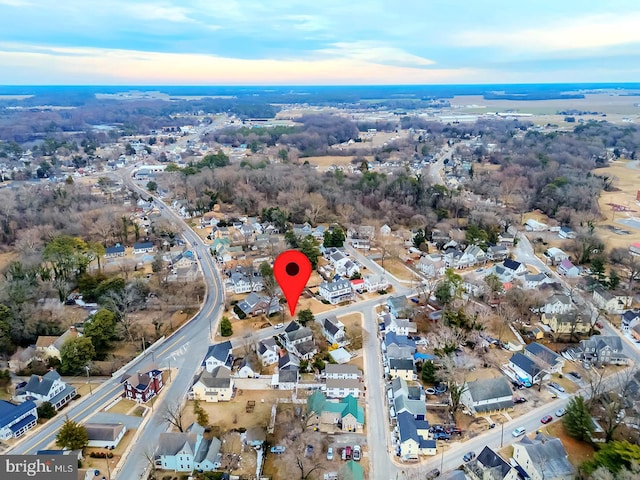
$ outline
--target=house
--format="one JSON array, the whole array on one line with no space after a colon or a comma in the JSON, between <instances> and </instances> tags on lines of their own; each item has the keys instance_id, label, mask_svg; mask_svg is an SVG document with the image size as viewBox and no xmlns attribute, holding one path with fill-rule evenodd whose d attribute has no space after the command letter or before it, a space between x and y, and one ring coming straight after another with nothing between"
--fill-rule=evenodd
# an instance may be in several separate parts
<instances>
[{"instance_id":1,"label":"house","mask_svg":"<svg viewBox=\"0 0 640 480\"><path fill-rule=\"evenodd\" d=\"M343 398L349 396L349 395L355 398L359 398L361 386L361 383L359 379L327 378L325 386L326 390L325 391L327 398Z\"/></svg>"},{"instance_id":2,"label":"house","mask_svg":"<svg viewBox=\"0 0 640 480\"><path fill-rule=\"evenodd\" d=\"M252 447L259 447L263 445L266 440L266 435L267 433L264 427L258 426L254 426L247 429L242 438L243 444L248 445Z\"/></svg>"},{"instance_id":3,"label":"house","mask_svg":"<svg viewBox=\"0 0 640 480\"><path fill-rule=\"evenodd\" d=\"M385 313L382 317L382 323L385 333L392 332L401 336L407 336L410 334L417 332L417 325L416 323L406 319L400 319L396 318L389 313Z\"/></svg>"},{"instance_id":4,"label":"house","mask_svg":"<svg viewBox=\"0 0 640 480\"><path fill-rule=\"evenodd\" d=\"M638 341L636 342L640 341L640 324L637 324L632 327L631 328L629 332L634 340Z\"/></svg>"},{"instance_id":5,"label":"house","mask_svg":"<svg viewBox=\"0 0 640 480\"><path fill-rule=\"evenodd\" d=\"M544 231L548 229L547 225L541 222L539 222L533 219L530 219L525 222L524 227L525 225L525 230L530 231Z\"/></svg>"},{"instance_id":6,"label":"house","mask_svg":"<svg viewBox=\"0 0 640 480\"><path fill-rule=\"evenodd\" d=\"M463 391L460 401L472 415L489 413L513 408L513 401L511 387L506 377L502 376L490 379L478 380L466 383L466 390Z\"/></svg>"},{"instance_id":7,"label":"house","mask_svg":"<svg viewBox=\"0 0 640 480\"><path fill-rule=\"evenodd\" d=\"M313 231L313 230L310 224L305 222L304 224L294 224L293 227L293 233L296 237L300 238L303 238L309 235L312 235Z\"/></svg>"},{"instance_id":8,"label":"house","mask_svg":"<svg viewBox=\"0 0 640 480\"><path fill-rule=\"evenodd\" d=\"M113 448L117 447L124 436L127 430L126 426L122 423L114 424L85 423L84 428L86 429L89 441L87 445L89 447L104 448Z\"/></svg>"},{"instance_id":9,"label":"house","mask_svg":"<svg viewBox=\"0 0 640 480\"><path fill-rule=\"evenodd\" d=\"M353 300L354 296L353 290L350 282L346 279L339 279L331 282L323 282L319 287L319 295L325 300L334 305Z\"/></svg>"},{"instance_id":10,"label":"house","mask_svg":"<svg viewBox=\"0 0 640 480\"><path fill-rule=\"evenodd\" d=\"M521 467L531 480L573 480L576 475L575 469L568 459L567 451L559 438L549 437L542 433L538 433L532 440L526 436L519 442L513 443L513 452L512 456L515 461Z\"/></svg>"},{"instance_id":11,"label":"house","mask_svg":"<svg viewBox=\"0 0 640 480\"><path fill-rule=\"evenodd\" d=\"M551 373L557 373L561 374L565 361L563 357L545 346L537 342L533 342L525 347L523 352L525 356L527 356L541 365L543 369Z\"/></svg>"},{"instance_id":12,"label":"house","mask_svg":"<svg viewBox=\"0 0 640 480\"><path fill-rule=\"evenodd\" d=\"M389 285L386 275L372 274L364 276L364 284L363 286L364 290L370 293L376 292L387 289Z\"/></svg>"},{"instance_id":13,"label":"house","mask_svg":"<svg viewBox=\"0 0 640 480\"><path fill-rule=\"evenodd\" d=\"M575 266L569 259L565 259L560 262L556 269L559 274L564 276L568 278L577 278L580 274L581 271L579 267Z\"/></svg>"},{"instance_id":14,"label":"house","mask_svg":"<svg viewBox=\"0 0 640 480\"><path fill-rule=\"evenodd\" d=\"M432 455L436 455L436 441L429 439L429 423L423 420L415 420L412 415L406 412L403 412L397 415L397 424L399 440L400 459L405 462L419 460L419 456Z\"/></svg>"},{"instance_id":15,"label":"house","mask_svg":"<svg viewBox=\"0 0 640 480\"><path fill-rule=\"evenodd\" d=\"M347 342L344 324L338 320L336 316L332 315L324 319L322 330L325 337L330 345L344 346Z\"/></svg>"},{"instance_id":16,"label":"house","mask_svg":"<svg viewBox=\"0 0 640 480\"><path fill-rule=\"evenodd\" d=\"M354 233L351 237L351 245L356 249L369 250L371 247L371 241L370 237L358 233Z\"/></svg>"},{"instance_id":17,"label":"house","mask_svg":"<svg viewBox=\"0 0 640 480\"><path fill-rule=\"evenodd\" d=\"M413 381L416 374L415 366L412 358L389 358L389 374L391 378L400 377L407 381Z\"/></svg>"},{"instance_id":18,"label":"house","mask_svg":"<svg viewBox=\"0 0 640 480\"><path fill-rule=\"evenodd\" d=\"M317 352L317 348L313 339L313 331L307 327L302 327L297 321L291 321L285 328L284 333L280 335L287 350L291 353L305 360L310 360Z\"/></svg>"},{"instance_id":19,"label":"house","mask_svg":"<svg viewBox=\"0 0 640 480\"><path fill-rule=\"evenodd\" d=\"M237 371L236 376L240 378L258 378L261 373L261 367L262 367L260 359L255 355L251 354L247 354L242 360L239 366Z\"/></svg>"},{"instance_id":20,"label":"house","mask_svg":"<svg viewBox=\"0 0 640 480\"><path fill-rule=\"evenodd\" d=\"M573 308L571 299L568 295L554 294L546 300L546 302L540 309L541 312L548 314L565 314L570 312Z\"/></svg>"},{"instance_id":21,"label":"house","mask_svg":"<svg viewBox=\"0 0 640 480\"><path fill-rule=\"evenodd\" d=\"M508 367L516 374L518 380L519 380L526 385L532 385L540 382L547 372L542 369L537 362L521 353L518 352L513 354L509 361Z\"/></svg>"},{"instance_id":22,"label":"house","mask_svg":"<svg viewBox=\"0 0 640 480\"><path fill-rule=\"evenodd\" d=\"M513 247L515 243L515 236L509 233L503 233L498 235L498 246L505 247Z\"/></svg>"},{"instance_id":23,"label":"house","mask_svg":"<svg viewBox=\"0 0 640 480\"><path fill-rule=\"evenodd\" d=\"M74 327L71 327L60 336L38 336L36 343L36 354L44 358L54 357L60 359L61 357L60 352L65 342L76 337L81 336Z\"/></svg>"},{"instance_id":24,"label":"house","mask_svg":"<svg viewBox=\"0 0 640 480\"><path fill-rule=\"evenodd\" d=\"M483 264L486 263L487 259L485 252L477 245L469 245L465 250L459 260L455 268L465 268L479 264Z\"/></svg>"},{"instance_id":25,"label":"house","mask_svg":"<svg viewBox=\"0 0 640 480\"><path fill-rule=\"evenodd\" d=\"M627 310L621 315L621 319L622 331L626 333L632 328L640 322L640 310Z\"/></svg>"},{"instance_id":26,"label":"house","mask_svg":"<svg viewBox=\"0 0 640 480\"><path fill-rule=\"evenodd\" d=\"M517 470L489 447L486 445L477 457L464 465L465 474L472 480L515 480L519 479Z\"/></svg>"},{"instance_id":27,"label":"house","mask_svg":"<svg viewBox=\"0 0 640 480\"><path fill-rule=\"evenodd\" d=\"M272 387L277 389L284 390L294 390L297 386L299 379L299 373L297 368L293 369L279 369L272 377Z\"/></svg>"},{"instance_id":28,"label":"house","mask_svg":"<svg viewBox=\"0 0 640 480\"><path fill-rule=\"evenodd\" d=\"M107 247L105 250L104 258L108 259L112 258L123 257L125 256L125 247L119 243L114 246L110 247Z\"/></svg>"},{"instance_id":29,"label":"house","mask_svg":"<svg viewBox=\"0 0 640 480\"><path fill-rule=\"evenodd\" d=\"M26 385L16 390L15 396L18 401L23 401L30 400L34 402L39 406L44 402L50 402L56 411L60 410L76 396L76 391L75 387L66 384L55 370L50 370L44 376L32 375Z\"/></svg>"},{"instance_id":30,"label":"house","mask_svg":"<svg viewBox=\"0 0 640 480\"><path fill-rule=\"evenodd\" d=\"M517 275L523 274L527 271L526 264L509 259L505 259L502 265L506 270L511 272L512 276L513 277Z\"/></svg>"},{"instance_id":31,"label":"house","mask_svg":"<svg viewBox=\"0 0 640 480\"><path fill-rule=\"evenodd\" d=\"M221 343L215 344L210 346L201 365L208 371L212 372L215 367L220 366L224 366L230 369L233 362L232 347L231 341L226 341Z\"/></svg>"},{"instance_id":32,"label":"house","mask_svg":"<svg viewBox=\"0 0 640 480\"><path fill-rule=\"evenodd\" d=\"M640 242L635 242L637 243L633 243L629 248L630 253L634 255L640 255Z\"/></svg>"},{"instance_id":33,"label":"house","mask_svg":"<svg viewBox=\"0 0 640 480\"><path fill-rule=\"evenodd\" d=\"M389 236L391 233L391 227L390 227L386 224L382 225L379 230L381 236Z\"/></svg>"},{"instance_id":34,"label":"house","mask_svg":"<svg viewBox=\"0 0 640 480\"><path fill-rule=\"evenodd\" d=\"M337 401L329 401L321 391L317 390L307 398L307 413L315 415L316 424L326 424L336 426L343 431L354 432L362 432L365 420L364 413L364 408L358 405L357 399L351 396L347 396Z\"/></svg>"},{"instance_id":35,"label":"house","mask_svg":"<svg viewBox=\"0 0 640 480\"><path fill-rule=\"evenodd\" d=\"M605 289L599 285L593 290L593 300L597 307L604 310L608 313L613 314L620 314L625 310L630 307L633 299L630 295L620 294Z\"/></svg>"},{"instance_id":36,"label":"house","mask_svg":"<svg viewBox=\"0 0 640 480\"><path fill-rule=\"evenodd\" d=\"M564 226L563 228L562 226L558 232L558 237L562 239L572 239L576 238L576 233L573 231L568 227Z\"/></svg>"},{"instance_id":37,"label":"house","mask_svg":"<svg viewBox=\"0 0 640 480\"><path fill-rule=\"evenodd\" d=\"M36 426L38 417L36 404L32 401L28 400L18 405L4 400L0 400L0 440L7 440L11 438L19 438L32 428Z\"/></svg>"},{"instance_id":38,"label":"house","mask_svg":"<svg viewBox=\"0 0 640 480\"><path fill-rule=\"evenodd\" d=\"M444 275L446 269L445 262L443 258L440 254L435 253L422 256L416 265L416 268L429 278L435 278L440 277Z\"/></svg>"},{"instance_id":39,"label":"house","mask_svg":"<svg viewBox=\"0 0 640 480\"><path fill-rule=\"evenodd\" d=\"M543 313L541 317L541 322L550 327L552 331L558 334L583 334L588 333L591 328L590 322L575 310L573 310L568 313Z\"/></svg>"},{"instance_id":40,"label":"house","mask_svg":"<svg viewBox=\"0 0 640 480\"><path fill-rule=\"evenodd\" d=\"M397 318L402 317L406 317L410 311L410 307L409 302L406 296L392 296L387 298L387 306L390 314Z\"/></svg>"},{"instance_id":41,"label":"house","mask_svg":"<svg viewBox=\"0 0 640 480\"><path fill-rule=\"evenodd\" d=\"M237 304L237 307L247 316L256 316L262 314L271 315L280 311L282 308L277 297L271 298L271 302L269 297L259 295L254 292L252 292L242 301Z\"/></svg>"},{"instance_id":42,"label":"house","mask_svg":"<svg viewBox=\"0 0 640 480\"><path fill-rule=\"evenodd\" d=\"M415 385L409 386L406 380L400 377L395 377L391 383L390 395L396 415L404 412L408 412L417 420L425 420L427 414L424 389L419 385Z\"/></svg>"},{"instance_id":43,"label":"house","mask_svg":"<svg viewBox=\"0 0 640 480\"><path fill-rule=\"evenodd\" d=\"M10 357L8 364L10 370L16 372L27 367L34 360L38 358L38 353L35 346L30 346L26 348L18 347L17 351Z\"/></svg>"},{"instance_id":44,"label":"house","mask_svg":"<svg viewBox=\"0 0 640 480\"><path fill-rule=\"evenodd\" d=\"M623 353L622 339L617 336L594 335L587 340L581 340L579 348L582 356L582 360L598 365L616 364L617 365L627 365L629 360L627 356Z\"/></svg>"},{"instance_id":45,"label":"house","mask_svg":"<svg viewBox=\"0 0 640 480\"><path fill-rule=\"evenodd\" d=\"M123 384L124 390L123 396L128 399L132 399L140 403L145 403L159 393L164 385L161 370L153 369L145 373L137 372L133 375L125 377Z\"/></svg>"},{"instance_id":46,"label":"house","mask_svg":"<svg viewBox=\"0 0 640 480\"><path fill-rule=\"evenodd\" d=\"M135 254L151 253L154 251L154 247L153 242L136 242L138 243L134 243L133 252Z\"/></svg>"},{"instance_id":47,"label":"house","mask_svg":"<svg viewBox=\"0 0 640 480\"><path fill-rule=\"evenodd\" d=\"M490 246L488 248L486 254L487 259L493 261L502 261L506 259L508 255L508 250L507 246L499 244L500 245Z\"/></svg>"},{"instance_id":48,"label":"house","mask_svg":"<svg viewBox=\"0 0 640 480\"><path fill-rule=\"evenodd\" d=\"M388 358L406 359L412 357L416 350L416 346L415 341L406 336L398 335L392 332L388 332L385 336L383 344L383 348Z\"/></svg>"},{"instance_id":49,"label":"house","mask_svg":"<svg viewBox=\"0 0 640 480\"><path fill-rule=\"evenodd\" d=\"M359 380L362 376L362 372L355 365L347 364L326 364L324 372L325 379L342 379Z\"/></svg>"},{"instance_id":50,"label":"house","mask_svg":"<svg viewBox=\"0 0 640 480\"><path fill-rule=\"evenodd\" d=\"M525 290L538 289L542 285L550 282L549 278L543 273L534 274L530 273L525 273L522 278L522 285Z\"/></svg>"},{"instance_id":51,"label":"house","mask_svg":"<svg viewBox=\"0 0 640 480\"><path fill-rule=\"evenodd\" d=\"M277 363L279 358L279 354L280 348L273 337L269 337L269 338L261 340L257 343L256 350L260 360L263 366L271 365Z\"/></svg>"},{"instance_id":52,"label":"house","mask_svg":"<svg viewBox=\"0 0 640 480\"><path fill-rule=\"evenodd\" d=\"M547 259L547 263L551 263L552 265L556 265L560 264L564 260L569 260L569 255L559 248L555 247L550 247L543 253Z\"/></svg>"},{"instance_id":53,"label":"house","mask_svg":"<svg viewBox=\"0 0 640 480\"><path fill-rule=\"evenodd\" d=\"M155 469L170 470L177 472L210 471L220 468L222 457L220 453L221 443L219 439L214 437L210 440L204 439L204 428L195 424L188 428L186 432L175 432L161 433L158 442L155 459Z\"/></svg>"},{"instance_id":54,"label":"house","mask_svg":"<svg viewBox=\"0 0 640 480\"><path fill-rule=\"evenodd\" d=\"M328 259L335 271L335 275L350 277L356 273L359 273L360 269L358 265L354 262L340 250L335 249L330 251L333 252L329 254Z\"/></svg>"},{"instance_id":55,"label":"house","mask_svg":"<svg viewBox=\"0 0 640 480\"><path fill-rule=\"evenodd\" d=\"M222 365L218 365L210 371L205 369L195 376L193 383L188 393L188 399L197 400L214 403L231 400L234 388L234 382L231 376L231 370L226 366Z\"/></svg>"}]
</instances>

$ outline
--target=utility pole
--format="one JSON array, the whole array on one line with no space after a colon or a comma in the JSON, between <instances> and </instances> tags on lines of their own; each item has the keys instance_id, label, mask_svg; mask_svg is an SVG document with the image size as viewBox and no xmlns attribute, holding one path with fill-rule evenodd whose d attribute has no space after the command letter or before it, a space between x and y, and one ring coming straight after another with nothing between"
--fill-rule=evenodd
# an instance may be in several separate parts
<instances>
[{"instance_id":1,"label":"utility pole","mask_svg":"<svg viewBox=\"0 0 640 480\"><path fill-rule=\"evenodd\" d=\"M442 474L443 469L444 457L444 445L442 448L441 461L440 471Z\"/></svg>"},{"instance_id":2,"label":"utility pole","mask_svg":"<svg viewBox=\"0 0 640 480\"><path fill-rule=\"evenodd\" d=\"M87 376L87 383L89 386L90 391L90 395L92 395L92 389L90 381L89 371L90 369L88 365L85 365L85 368Z\"/></svg>"},{"instance_id":3,"label":"utility pole","mask_svg":"<svg viewBox=\"0 0 640 480\"><path fill-rule=\"evenodd\" d=\"M504 430L504 419L501 423L501 443L500 447L503 448Z\"/></svg>"}]
</instances>

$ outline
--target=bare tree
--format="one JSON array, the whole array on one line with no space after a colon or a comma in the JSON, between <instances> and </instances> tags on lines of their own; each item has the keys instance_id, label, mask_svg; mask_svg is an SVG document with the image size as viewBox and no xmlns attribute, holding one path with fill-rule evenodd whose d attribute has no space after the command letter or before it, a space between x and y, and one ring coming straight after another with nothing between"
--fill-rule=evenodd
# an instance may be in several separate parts
<instances>
[{"instance_id":1,"label":"bare tree","mask_svg":"<svg viewBox=\"0 0 640 480\"><path fill-rule=\"evenodd\" d=\"M160 414L160 418L166 423L176 428L181 432L184 432L184 411L181 404L179 402L175 402L170 404L168 403L163 406Z\"/></svg>"}]
</instances>

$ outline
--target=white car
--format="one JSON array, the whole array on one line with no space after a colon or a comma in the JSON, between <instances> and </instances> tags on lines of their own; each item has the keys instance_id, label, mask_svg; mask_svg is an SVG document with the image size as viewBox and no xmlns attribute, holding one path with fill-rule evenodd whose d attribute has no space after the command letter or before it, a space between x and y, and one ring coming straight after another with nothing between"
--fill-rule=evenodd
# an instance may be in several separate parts
<instances>
[{"instance_id":1,"label":"white car","mask_svg":"<svg viewBox=\"0 0 640 480\"><path fill-rule=\"evenodd\" d=\"M525 434L526 430L524 427L518 427L512 431L512 435L513 437L517 437L521 436Z\"/></svg>"},{"instance_id":2,"label":"white car","mask_svg":"<svg viewBox=\"0 0 640 480\"><path fill-rule=\"evenodd\" d=\"M360 461L361 457L361 449L359 445L354 445L352 453L352 459L355 461Z\"/></svg>"},{"instance_id":3,"label":"white car","mask_svg":"<svg viewBox=\"0 0 640 480\"><path fill-rule=\"evenodd\" d=\"M564 408L559 408L555 413L556 417L561 417L565 415L566 411Z\"/></svg>"},{"instance_id":4,"label":"white car","mask_svg":"<svg viewBox=\"0 0 640 480\"><path fill-rule=\"evenodd\" d=\"M328 447L326 458L330 461L333 460L334 456L333 449L332 447Z\"/></svg>"},{"instance_id":5,"label":"white car","mask_svg":"<svg viewBox=\"0 0 640 480\"><path fill-rule=\"evenodd\" d=\"M284 327L284 324L282 323L280 323L276 325L275 324L274 329L280 329Z\"/></svg>"}]
</instances>

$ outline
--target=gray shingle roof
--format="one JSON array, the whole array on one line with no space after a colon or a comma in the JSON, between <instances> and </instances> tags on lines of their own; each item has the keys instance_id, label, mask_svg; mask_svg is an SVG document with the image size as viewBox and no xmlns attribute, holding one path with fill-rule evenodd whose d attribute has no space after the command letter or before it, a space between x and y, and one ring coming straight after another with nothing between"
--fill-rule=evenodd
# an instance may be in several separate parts
<instances>
[{"instance_id":1,"label":"gray shingle roof","mask_svg":"<svg viewBox=\"0 0 640 480\"><path fill-rule=\"evenodd\" d=\"M184 433L170 432L168 433L161 433L158 442L158 448L156 452L157 455L166 456L173 456L184 449L195 456L195 451L198 435L194 433Z\"/></svg>"},{"instance_id":2,"label":"gray shingle roof","mask_svg":"<svg viewBox=\"0 0 640 480\"><path fill-rule=\"evenodd\" d=\"M534 377L539 374L542 370L535 362L521 353L516 353L511 356L510 362L522 369L525 372Z\"/></svg>"},{"instance_id":3,"label":"gray shingle roof","mask_svg":"<svg viewBox=\"0 0 640 480\"><path fill-rule=\"evenodd\" d=\"M496 378L481 380L477 380L466 384L471 397L475 402L484 401L496 398L505 397L510 397L512 394L511 388L506 378L502 376Z\"/></svg>"},{"instance_id":4,"label":"gray shingle roof","mask_svg":"<svg viewBox=\"0 0 640 480\"><path fill-rule=\"evenodd\" d=\"M60 379L60 375L55 370L51 370L42 376L34 375L31 376L29 381L26 386L19 390L27 394L35 394L45 396L49 393L55 381Z\"/></svg>"},{"instance_id":5,"label":"gray shingle roof","mask_svg":"<svg viewBox=\"0 0 640 480\"><path fill-rule=\"evenodd\" d=\"M540 343L534 342L525 347L525 350L552 367L560 359L559 355Z\"/></svg>"},{"instance_id":6,"label":"gray shingle roof","mask_svg":"<svg viewBox=\"0 0 640 480\"><path fill-rule=\"evenodd\" d=\"M109 424L87 423L84 426L87 432L90 441L115 441L125 427L123 424Z\"/></svg>"},{"instance_id":7,"label":"gray shingle roof","mask_svg":"<svg viewBox=\"0 0 640 480\"><path fill-rule=\"evenodd\" d=\"M560 439L546 436L538 433L534 439L530 439L525 436L519 443L527 452L536 469L541 473L543 478L564 478L574 476L575 470L572 465L568 460L566 450Z\"/></svg>"},{"instance_id":8,"label":"gray shingle roof","mask_svg":"<svg viewBox=\"0 0 640 480\"><path fill-rule=\"evenodd\" d=\"M208 388L229 388L231 382L230 375L230 370L224 366L218 366L210 372L205 369L200 375L196 377L194 384L200 382Z\"/></svg>"}]
</instances>

